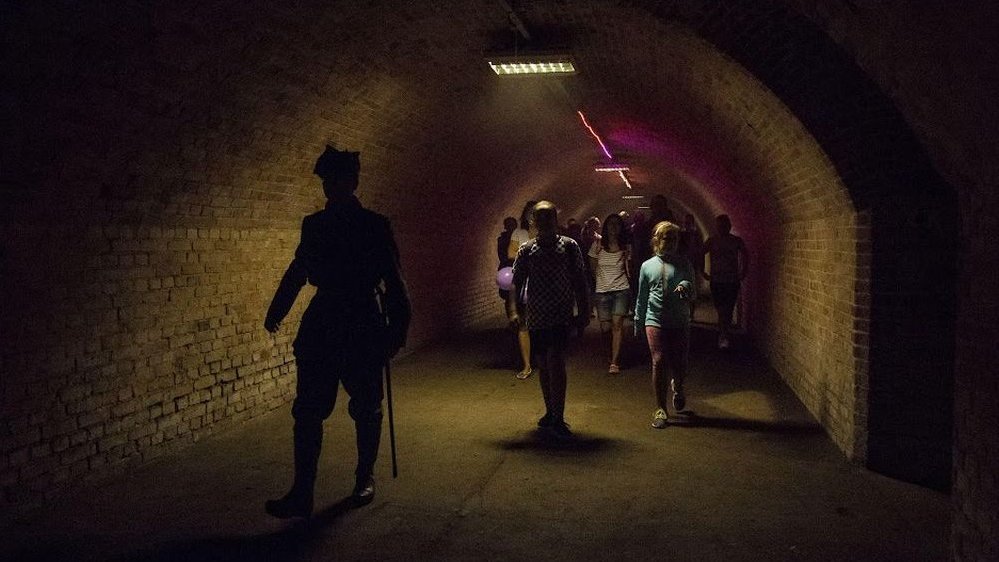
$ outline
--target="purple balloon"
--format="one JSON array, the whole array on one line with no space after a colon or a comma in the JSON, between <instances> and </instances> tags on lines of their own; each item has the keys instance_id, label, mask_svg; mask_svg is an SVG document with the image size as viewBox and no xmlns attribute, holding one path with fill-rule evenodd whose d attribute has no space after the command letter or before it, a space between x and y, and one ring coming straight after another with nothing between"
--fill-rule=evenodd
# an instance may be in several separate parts
<instances>
[{"instance_id":1,"label":"purple balloon","mask_svg":"<svg viewBox=\"0 0 999 562\"><path fill-rule=\"evenodd\" d=\"M512 267L505 267L498 270L496 278L497 286L502 290L508 291L512 289L513 285L513 272Z\"/></svg>"}]
</instances>

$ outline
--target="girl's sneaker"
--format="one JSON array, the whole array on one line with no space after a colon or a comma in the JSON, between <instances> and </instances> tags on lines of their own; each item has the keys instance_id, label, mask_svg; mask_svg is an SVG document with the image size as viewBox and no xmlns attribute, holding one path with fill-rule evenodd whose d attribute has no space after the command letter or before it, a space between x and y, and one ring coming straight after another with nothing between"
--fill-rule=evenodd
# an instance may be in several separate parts
<instances>
[{"instance_id":1,"label":"girl's sneaker","mask_svg":"<svg viewBox=\"0 0 999 562\"><path fill-rule=\"evenodd\" d=\"M611 374L618 374L620 373L620 369L618 365L613 363L609 365L608 373Z\"/></svg>"},{"instance_id":2,"label":"girl's sneaker","mask_svg":"<svg viewBox=\"0 0 999 562\"><path fill-rule=\"evenodd\" d=\"M667 427L668 423L668 415L664 409L657 409L654 414L654 417L651 426L656 429L663 429Z\"/></svg>"}]
</instances>

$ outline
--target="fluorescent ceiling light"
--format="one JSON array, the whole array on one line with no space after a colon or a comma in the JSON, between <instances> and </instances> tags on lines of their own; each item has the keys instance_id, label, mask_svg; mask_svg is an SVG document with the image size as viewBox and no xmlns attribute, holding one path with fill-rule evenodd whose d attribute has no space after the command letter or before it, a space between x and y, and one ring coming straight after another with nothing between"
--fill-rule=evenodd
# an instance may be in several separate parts
<instances>
[{"instance_id":1,"label":"fluorescent ceiling light","mask_svg":"<svg viewBox=\"0 0 999 562\"><path fill-rule=\"evenodd\" d=\"M564 55L536 55L525 54L513 56L498 56L487 59L490 68L498 75L521 75L544 74L574 74L576 70L571 57Z\"/></svg>"},{"instance_id":2,"label":"fluorescent ceiling light","mask_svg":"<svg viewBox=\"0 0 999 562\"><path fill-rule=\"evenodd\" d=\"M627 171L631 169L625 165L613 164L601 164L594 167L595 171L602 172L616 172Z\"/></svg>"},{"instance_id":3,"label":"fluorescent ceiling light","mask_svg":"<svg viewBox=\"0 0 999 562\"><path fill-rule=\"evenodd\" d=\"M643 195L626 195L622 196L622 199L643 199L646 197Z\"/></svg>"}]
</instances>

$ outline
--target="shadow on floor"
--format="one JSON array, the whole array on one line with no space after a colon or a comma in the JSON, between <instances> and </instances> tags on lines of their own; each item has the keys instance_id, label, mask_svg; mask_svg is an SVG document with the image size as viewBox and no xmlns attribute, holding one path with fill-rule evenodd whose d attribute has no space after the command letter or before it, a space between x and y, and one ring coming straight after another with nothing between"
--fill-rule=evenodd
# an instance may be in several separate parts
<instances>
[{"instance_id":1,"label":"shadow on floor","mask_svg":"<svg viewBox=\"0 0 999 562\"><path fill-rule=\"evenodd\" d=\"M564 453L585 455L604 454L620 448L620 441L580 433L576 433L570 438L554 438L544 430L539 428L519 438L494 441L489 442L499 449L507 451L527 451L541 453L547 455L554 453Z\"/></svg>"},{"instance_id":2,"label":"shadow on floor","mask_svg":"<svg viewBox=\"0 0 999 562\"><path fill-rule=\"evenodd\" d=\"M824 433L822 426L815 424L787 422L775 422L737 418L705 416L700 415L693 411L687 410L670 417L670 425L688 428L717 428L785 435L819 435Z\"/></svg>"},{"instance_id":3,"label":"shadow on floor","mask_svg":"<svg viewBox=\"0 0 999 562\"><path fill-rule=\"evenodd\" d=\"M276 532L261 535L209 537L190 541L173 542L151 551L143 551L117 559L121 562L153 562L238 560L247 562L266 561L287 561L309 559L314 546L337 522L339 518L355 507L349 496L315 514L312 518L292 520L286 528Z\"/></svg>"}]
</instances>

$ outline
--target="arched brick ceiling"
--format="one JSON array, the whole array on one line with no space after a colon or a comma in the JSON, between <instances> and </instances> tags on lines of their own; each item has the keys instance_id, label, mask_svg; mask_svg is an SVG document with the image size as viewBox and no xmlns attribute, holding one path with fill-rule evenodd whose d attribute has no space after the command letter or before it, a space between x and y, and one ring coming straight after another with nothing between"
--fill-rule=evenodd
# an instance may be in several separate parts
<instances>
[{"instance_id":1,"label":"arched brick ceiling","mask_svg":"<svg viewBox=\"0 0 999 562\"><path fill-rule=\"evenodd\" d=\"M852 209L835 171L792 110L751 73L697 35L726 34L711 23L736 17L746 33L765 34L769 20L708 10L684 12L635 4L521 2L517 9L530 28L569 39L581 70L575 77L502 80L487 70L483 55L511 31L498 2L402 3L391 8L375 4L282 6L214 3L109 13L97 10L52 16L26 6L20 15L40 46L18 77L34 85L35 97L22 101L24 148L18 163L26 168L33 213L83 213L112 223L169 224L180 219L186 226L294 229L301 217L322 203L311 165L326 142L362 152L362 199L393 218L405 252L422 264L433 246L412 241L429 233L435 241L454 228L457 210L466 243L456 251L459 262L480 264L458 276L482 277L501 216L518 212L524 200L551 197L570 215L602 214L620 205L621 185L610 176L591 171L602 156L574 113L582 108L613 150L633 166L638 190L662 191L707 222L713 214L726 211L754 247L771 238L776 226L819 209ZM61 195L68 186L76 195L68 204Z\"/></svg>"}]
</instances>

